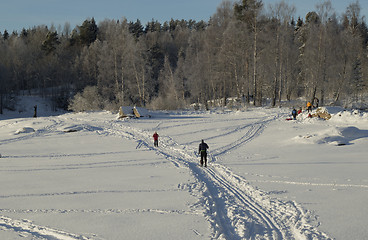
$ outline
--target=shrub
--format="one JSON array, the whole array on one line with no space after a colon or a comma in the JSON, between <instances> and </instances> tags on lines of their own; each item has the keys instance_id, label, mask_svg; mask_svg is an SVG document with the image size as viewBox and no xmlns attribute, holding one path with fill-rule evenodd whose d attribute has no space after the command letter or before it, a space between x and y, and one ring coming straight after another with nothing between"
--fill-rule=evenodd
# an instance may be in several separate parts
<instances>
[{"instance_id":1,"label":"shrub","mask_svg":"<svg viewBox=\"0 0 368 240\"><path fill-rule=\"evenodd\" d=\"M67 109L77 112L96 110L102 110L104 107L103 100L99 93L98 94L98 90L96 86L87 86L83 91L82 93L77 93L71 101Z\"/></svg>"}]
</instances>

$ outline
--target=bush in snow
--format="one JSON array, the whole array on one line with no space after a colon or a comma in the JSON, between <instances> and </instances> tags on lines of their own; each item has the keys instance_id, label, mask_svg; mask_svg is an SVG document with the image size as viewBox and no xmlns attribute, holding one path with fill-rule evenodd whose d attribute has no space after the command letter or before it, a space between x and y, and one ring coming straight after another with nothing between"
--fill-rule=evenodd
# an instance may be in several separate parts
<instances>
[{"instance_id":1,"label":"bush in snow","mask_svg":"<svg viewBox=\"0 0 368 240\"><path fill-rule=\"evenodd\" d=\"M98 91L96 86L87 86L83 91L82 93L77 93L71 101L69 105L68 109L77 112L94 110L100 110L104 108L103 100Z\"/></svg>"},{"instance_id":2,"label":"bush in snow","mask_svg":"<svg viewBox=\"0 0 368 240\"><path fill-rule=\"evenodd\" d=\"M151 101L151 102L148 107L154 110L174 110L182 108L185 106L185 103L182 101L177 100L173 95L169 95L167 96L160 96Z\"/></svg>"}]
</instances>

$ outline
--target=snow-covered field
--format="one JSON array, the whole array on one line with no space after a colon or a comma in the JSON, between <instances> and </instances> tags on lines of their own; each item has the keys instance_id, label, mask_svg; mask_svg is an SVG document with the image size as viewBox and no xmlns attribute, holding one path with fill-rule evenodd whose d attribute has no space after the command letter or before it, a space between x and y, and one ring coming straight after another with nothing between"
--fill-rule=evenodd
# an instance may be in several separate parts
<instances>
[{"instance_id":1,"label":"snow-covered field","mask_svg":"<svg viewBox=\"0 0 368 240\"><path fill-rule=\"evenodd\" d=\"M240 111L187 112L151 112L152 118L118 120L116 114L108 112L72 113L50 116L45 105L38 103L39 118L33 118L33 100L27 100L29 112L0 114L0 239L326 239L368 239L368 150L368 114L355 111L346 111L336 108L327 108L333 117L329 120L310 119L304 114L295 121L286 121L290 114L290 109L278 108L271 109L257 108ZM205 140L210 147L208 168L199 167L197 149L201 139ZM158 148L154 148L152 136L155 130L160 136Z\"/></svg>"}]
</instances>

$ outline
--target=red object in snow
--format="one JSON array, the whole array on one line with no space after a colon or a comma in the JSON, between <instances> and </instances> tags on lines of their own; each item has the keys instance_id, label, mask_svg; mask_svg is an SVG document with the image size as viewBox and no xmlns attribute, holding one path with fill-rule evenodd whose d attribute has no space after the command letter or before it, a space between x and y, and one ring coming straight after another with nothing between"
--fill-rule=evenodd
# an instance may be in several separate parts
<instances>
[{"instance_id":1,"label":"red object in snow","mask_svg":"<svg viewBox=\"0 0 368 240\"><path fill-rule=\"evenodd\" d=\"M153 135L154 140L157 141L159 136L156 131Z\"/></svg>"}]
</instances>

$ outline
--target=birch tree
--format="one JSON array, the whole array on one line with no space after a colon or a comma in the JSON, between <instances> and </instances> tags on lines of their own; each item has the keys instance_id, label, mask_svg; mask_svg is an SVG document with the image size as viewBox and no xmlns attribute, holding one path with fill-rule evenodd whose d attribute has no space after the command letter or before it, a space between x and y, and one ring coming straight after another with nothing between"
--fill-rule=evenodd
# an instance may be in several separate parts
<instances>
[{"instance_id":1,"label":"birch tree","mask_svg":"<svg viewBox=\"0 0 368 240\"><path fill-rule=\"evenodd\" d=\"M275 46L274 54L273 87L272 102L272 106L276 106L276 99L280 103L282 99L283 92L287 87L288 82L286 80L292 76L287 76L289 64L287 63L293 61L290 57L289 51L293 51L293 25L291 27L292 17L295 13L295 6L289 6L284 0L279 3L275 4L275 6L271 8L271 19L276 21L274 30L275 38L274 46Z\"/></svg>"},{"instance_id":2,"label":"birch tree","mask_svg":"<svg viewBox=\"0 0 368 240\"><path fill-rule=\"evenodd\" d=\"M253 86L254 94L253 92L254 105L260 106L262 104L261 93L259 89L258 69L258 51L259 53L258 44L258 36L261 29L259 24L259 20L263 6L262 1L254 0L242 0L242 2L234 4L234 13L237 19L246 23L253 35Z\"/></svg>"}]
</instances>

